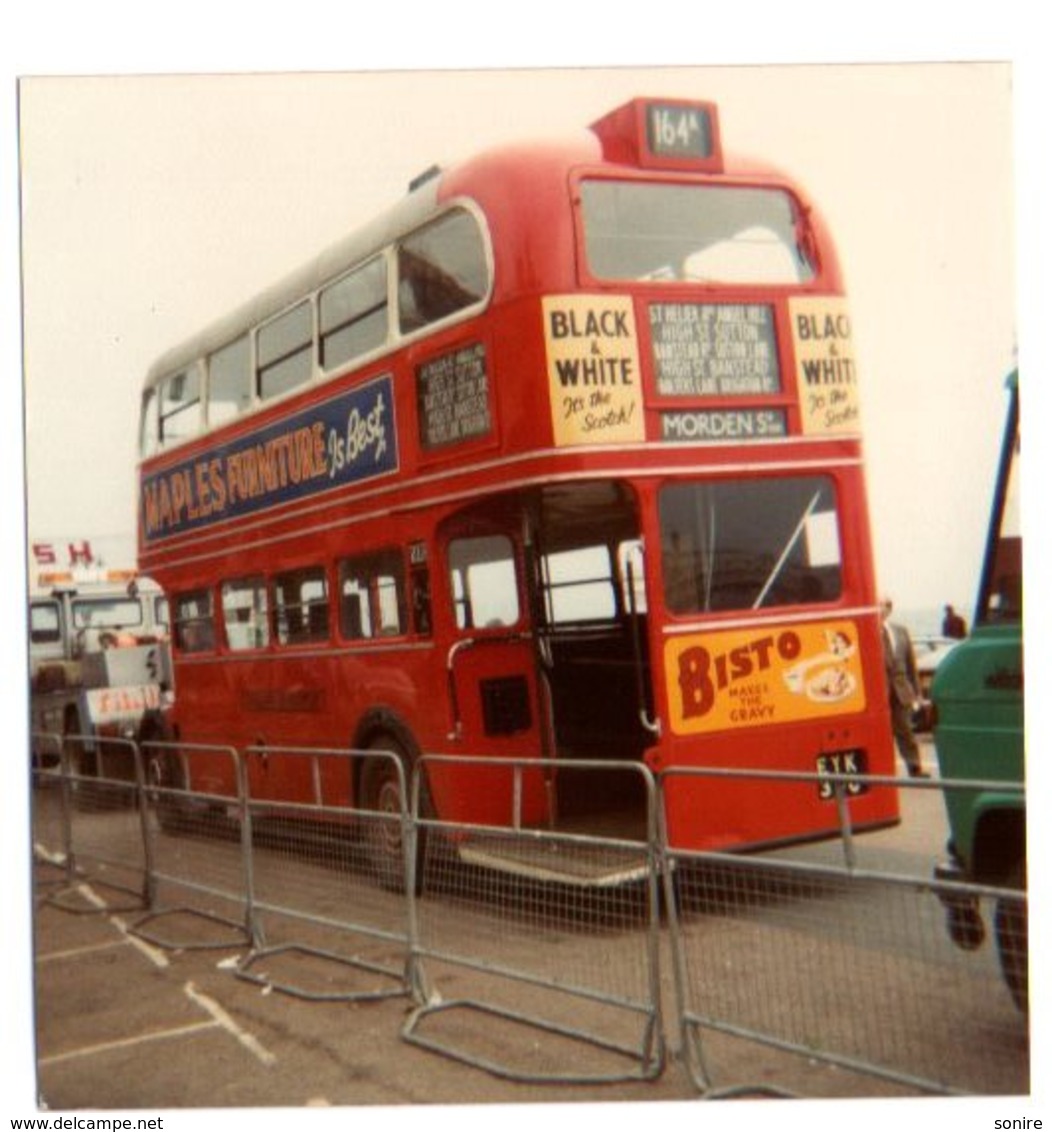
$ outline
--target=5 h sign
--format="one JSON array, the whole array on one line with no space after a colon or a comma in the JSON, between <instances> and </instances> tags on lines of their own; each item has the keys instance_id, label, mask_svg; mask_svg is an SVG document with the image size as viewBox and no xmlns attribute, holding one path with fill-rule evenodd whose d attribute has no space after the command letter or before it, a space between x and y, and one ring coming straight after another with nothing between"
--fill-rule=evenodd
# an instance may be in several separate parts
<instances>
[{"instance_id":1,"label":"5 h sign","mask_svg":"<svg viewBox=\"0 0 1052 1132\"><path fill-rule=\"evenodd\" d=\"M63 568L88 567L99 564L99 560L94 553L90 542L84 538L78 541L59 542L55 541L36 541L31 544L31 551L34 563L37 568Z\"/></svg>"}]
</instances>

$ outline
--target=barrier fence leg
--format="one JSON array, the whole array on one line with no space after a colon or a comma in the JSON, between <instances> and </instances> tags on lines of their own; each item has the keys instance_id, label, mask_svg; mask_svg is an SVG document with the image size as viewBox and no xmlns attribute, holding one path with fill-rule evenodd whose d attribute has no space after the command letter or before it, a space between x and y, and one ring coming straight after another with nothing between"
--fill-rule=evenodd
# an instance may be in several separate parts
<instances>
[{"instance_id":1,"label":"barrier fence leg","mask_svg":"<svg viewBox=\"0 0 1052 1132\"><path fill-rule=\"evenodd\" d=\"M244 928L251 952L265 946L265 933L256 913L253 834L246 759L238 758L236 762L240 843L244 884L244 899L245 903Z\"/></svg>"}]
</instances>

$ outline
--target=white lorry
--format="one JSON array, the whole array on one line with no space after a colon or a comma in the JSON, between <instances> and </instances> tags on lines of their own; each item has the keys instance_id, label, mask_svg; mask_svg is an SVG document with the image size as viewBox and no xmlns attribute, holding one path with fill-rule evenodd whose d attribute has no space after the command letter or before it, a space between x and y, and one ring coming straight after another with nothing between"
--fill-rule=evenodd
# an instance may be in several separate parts
<instances>
[{"instance_id":1,"label":"white lorry","mask_svg":"<svg viewBox=\"0 0 1052 1132\"><path fill-rule=\"evenodd\" d=\"M67 743L68 754L78 775L90 776L100 773L100 742L108 738L137 738L147 715L159 712L163 698L171 686L167 601L158 586L129 572L67 572L42 573L29 599L29 641L32 754L34 766L55 762L59 757L58 737L80 737ZM127 777L133 769L117 758L121 771L107 765L105 773Z\"/></svg>"}]
</instances>

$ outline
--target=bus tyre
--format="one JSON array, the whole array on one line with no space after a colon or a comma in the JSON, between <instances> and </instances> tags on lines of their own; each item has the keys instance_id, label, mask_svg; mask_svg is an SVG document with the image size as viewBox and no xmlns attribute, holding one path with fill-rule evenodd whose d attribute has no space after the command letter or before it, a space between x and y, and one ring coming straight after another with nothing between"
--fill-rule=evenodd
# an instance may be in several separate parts
<instances>
[{"instance_id":1,"label":"bus tyre","mask_svg":"<svg viewBox=\"0 0 1052 1132\"><path fill-rule=\"evenodd\" d=\"M403 820L409 797L403 798L403 785L408 795L411 770L410 760L401 745L392 737L384 735L372 740L367 746L368 750L388 752L396 756L403 769L403 775L399 776L395 761L389 758L370 758L365 761L361 772L360 809L377 814L376 818L365 816L361 819L362 838L373 875L384 889L404 893L406 886L406 865ZM416 890L420 887L419 866L416 870ZM417 865L422 860L418 838Z\"/></svg>"},{"instance_id":2,"label":"bus tyre","mask_svg":"<svg viewBox=\"0 0 1052 1132\"><path fill-rule=\"evenodd\" d=\"M995 928L999 958L1003 976L1016 1006L1021 1012L1028 1013L1029 1002L1028 991L1028 917L1023 866L1021 862L1015 865L1008 878L1007 884L1017 894L999 899L995 911Z\"/></svg>"}]
</instances>

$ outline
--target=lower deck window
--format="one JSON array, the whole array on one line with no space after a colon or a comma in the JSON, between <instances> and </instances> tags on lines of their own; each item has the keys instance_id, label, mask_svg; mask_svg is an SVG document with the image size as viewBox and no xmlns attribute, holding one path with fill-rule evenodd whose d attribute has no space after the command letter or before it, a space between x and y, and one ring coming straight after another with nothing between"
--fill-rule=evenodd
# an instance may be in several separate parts
<instances>
[{"instance_id":1,"label":"lower deck window","mask_svg":"<svg viewBox=\"0 0 1052 1132\"><path fill-rule=\"evenodd\" d=\"M828 475L777 479L717 480L669 485L662 490L659 503L662 544L664 590L667 607L676 615L828 602L839 598L842 588L842 563L834 484Z\"/></svg>"},{"instance_id":2,"label":"lower deck window","mask_svg":"<svg viewBox=\"0 0 1052 1132\"><path fill-rule=\"evenodd\" d=\"M405 568L401 551L392 549L342 561L339 568L340 588L340 632L345 639L360 640L405 635L408 623L406 603Z\"/></svg>"},{"instance_id":3,"label":"lower deck window","mask_svg":"<svg viewBox=\"0 0 1052 1132\"><path fill-rule=\"evenodd\" d=\"M324 568L311 567L277 575L273 582L273 632L278 644L293 645L327 640L329 635L328 592Z\"/></svg>"},{"instance_id":4,"label":"lower deck window","mask_svg":"<svg viewBox=\"0 0 1052 1132\"><path fill-rule=\"evenodd\" d=\"M222 605L224 626L227 644L232 651L265 648L269 641L269 630L267 616L267 592L263 577L251 577L225 582L222 587Z\"/></svg>"},{"instance_id":5,"label":"lower deck window","mask_svg":"<svg viewBox=\"0 0 1052 1132\"><path fill-rule=\"evenodd\" d=\"M604 544L545 555L542 562L545 596L545 613L547 622L552 625L576 622L602 621L607 622L615 618L617 612L616 591L610 552Z\"/></svg>"},{"instance_id":6,"label":"lower deck window","mask_svg":"<svg viewBox=\"0 0 1052 1132\"><path fill-rule=\"evenodd\" d=\"M474 628L478 629L507 627L516 624L520 617L520 612L513 544L509 538L500 535L455 539L449 546L450 580L458 629Z\"/></svg>"},{"instance_id":7,"label":"lower deck window","mask_svg":"<svg viewBox=\"0 0 1052 1132\"><path fill-rule=\"evenodd\" d=\"M205 589L176 595L173 600L174 610L173 635L177 649L185 653L208 651L215 647L215 632L212 608L211 593Z\"/></svg>"}]
</instances>

